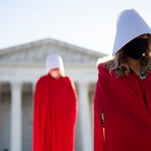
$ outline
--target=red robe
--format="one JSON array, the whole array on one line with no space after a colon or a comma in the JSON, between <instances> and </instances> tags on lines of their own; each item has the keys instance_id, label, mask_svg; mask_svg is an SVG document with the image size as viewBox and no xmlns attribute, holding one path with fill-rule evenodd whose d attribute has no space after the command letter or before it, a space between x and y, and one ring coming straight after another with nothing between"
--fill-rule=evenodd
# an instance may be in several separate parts
<instances>
[{"instance_id":1,"label":"red robe","mask_svg":"<svg viewBox=\"0 0 151 151\"><path fill-rule=\"evenodd\" d=\"M151 151L151 73L149 73L145 80L141 80L140 77L134 72L130 72L129 77L125 76L118 78L112 73L110 74L107 68L106 69L101 63L98 68L99 72L99 75L97 83L96 88L94 103L94 151ZM103 121L103 111L104 113L104 124Z\"/></svg>"},{"instance_id":2,"label":"red robe","mask_svg":"<svg viewBox=\"0 0 151 151\"><path fill-rule=\"evenodd\" d=\"M69 77L64 77L57 79L52 78L50 75L45 75L39 79L36 85L36 88L34 96L34 117L33 138L33 151L74 151L74 145L75 127L77 112L77 98L75 89L74 84Z\"/></svg>"}]
</instances>

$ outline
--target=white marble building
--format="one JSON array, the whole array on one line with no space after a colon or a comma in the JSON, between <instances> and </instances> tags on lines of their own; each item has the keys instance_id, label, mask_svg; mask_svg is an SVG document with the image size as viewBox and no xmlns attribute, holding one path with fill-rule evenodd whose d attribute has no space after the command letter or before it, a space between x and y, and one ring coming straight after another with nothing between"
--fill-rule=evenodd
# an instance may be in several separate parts
<instances>
[{"instance_id":1,"label":"white marble building","mask_svg":"<svg viewBox=\"0 0 151 151\"><path fill-rule=\"evenodd\" d=\"M93 106L93 97L97 75L96 62L98 58L104 56L103 54L82 48L69 44L51 39L46 39L38 41L5 49L0 50L0 151L31 151L32 145L32 136L33 96L35 84L39 77L45 74L45 60L47 55L54 53L60 54L63 58L65 69L66 74L70 76L74 81L76 85L78 96L79 109L76 130L75 151L93 151L93 114L92 110Z\"/></svg>"}]
</instances>

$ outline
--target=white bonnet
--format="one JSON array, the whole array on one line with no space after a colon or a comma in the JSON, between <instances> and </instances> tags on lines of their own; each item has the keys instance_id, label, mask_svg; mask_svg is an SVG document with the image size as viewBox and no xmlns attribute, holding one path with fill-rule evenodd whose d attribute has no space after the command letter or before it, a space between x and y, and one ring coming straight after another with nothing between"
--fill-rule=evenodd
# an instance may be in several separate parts
<instances>
[{"instance_id":1,"label":"white bonnet","mask_svg":"<svg viewBox=\"0 0 151 151\"><path fill-rule=\"evenodd\" d=\"M60 69L62 74L64 74L64 70L63 61L61 57L62 56L60 56L56 54L52 54L52 55L47 56L46 61L46 73L47 73L51 70L57 68L59 68Z\"/></svg>"},{"instance_id":2,"label":"white bonnet","mask_svg":"<svg viewBox=\"0 0 151 151\"><path fill-rule=\"evenodd\" d=\"M140 35L145 34L151 34L151 29L140 15L133 9L128 9L123 11L119 14L119 15L117 19L116 33L114 43L112 54L113 55L114 55L125 45L133 39Z\"/></svg>"}]
</instances>

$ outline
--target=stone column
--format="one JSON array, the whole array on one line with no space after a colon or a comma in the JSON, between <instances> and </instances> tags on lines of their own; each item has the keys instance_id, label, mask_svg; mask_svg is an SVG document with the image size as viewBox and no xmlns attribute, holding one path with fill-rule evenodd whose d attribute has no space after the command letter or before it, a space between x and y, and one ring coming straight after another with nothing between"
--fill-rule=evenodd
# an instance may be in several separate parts
<instances>
[{"instance_id":1,"label":"stone column","mask_svg":"<svg viewBox=\"0 0 151 151\"><path fill-rule=\"evenodd\" d=\"M32 83L32 95L33 93L32 100L32 118L34 114L34 95L36 87L36 82L34 80ZM33 125L33 117L32 119L32 127Z\"/></svg>"},{"instance_id":2,"label":"stone column","mask_svg":"<svg viewBox=\"0 0 151 151\"><path fill-rule=\"evenodd\" d=\"M32 88L33 96L36 88L36 82L34 80L32 83Z\"/></svg>"},{"instance_id":3,"label":"stone column","mask_svg":"<svg viewBox=\"0 0 151 151\"><path fill-rule=\"evenodd\" d=\"M32 95L33 93L32 99L33 97L32 102L32 106L34 112L34 95L36 87L36 82L34 80L32 83Z\"/></svg>"},{"instance_id":4,"label":"stone column","mask_svg":"<svg viewBox=\"0 0 151 151\"><path fill-rule=\"evenodd\" d=\"M18 82L17 83L13 82L12 84L11 82L11 151L21 151L22 149L22 111L21 106L22 108L21 103L22 103L21 100L22 84Z\"/></svg>"},{"instance_id":5,"label":"stone column","mask_svg":"<svg viewBox=\"0 0 151 151\"><path fill-rule=\"evenodd\" d=\"M92 151L93 149L93 141L92 130L93 132L92 127L93 123L91 121L91 116L89 100L88 91L88 83L84 83L84 82L82 83L78 83L78 92L79 106L78 104L79 108L79 115L78 117L80 122L80 126L81 138L80 138L82 142L82 151Z\"/></svg>"}]
</instances>

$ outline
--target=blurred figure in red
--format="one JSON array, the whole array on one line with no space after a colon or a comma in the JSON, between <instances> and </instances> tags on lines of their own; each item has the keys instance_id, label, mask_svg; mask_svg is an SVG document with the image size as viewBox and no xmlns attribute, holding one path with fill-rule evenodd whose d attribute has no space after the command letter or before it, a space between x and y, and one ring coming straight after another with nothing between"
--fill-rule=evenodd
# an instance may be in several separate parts
<instances>
[{"instance_id":1,"label":"blurred figure in red","mask_svg":"<svg viewBox=\"0 0 151 151\"><path fill-rule=\"evenodd\" d=\"M46 60L46 68L47 74L41 77L37 82L34 97L34 114L33 137L33 151L74 151L75 126L76 122L77 110L77 96L75 87L73 81L67 76L65 76L64 71L63 63L62 58L58 55L55 54L48 56Z\"/></svg>"}]
</instances>

